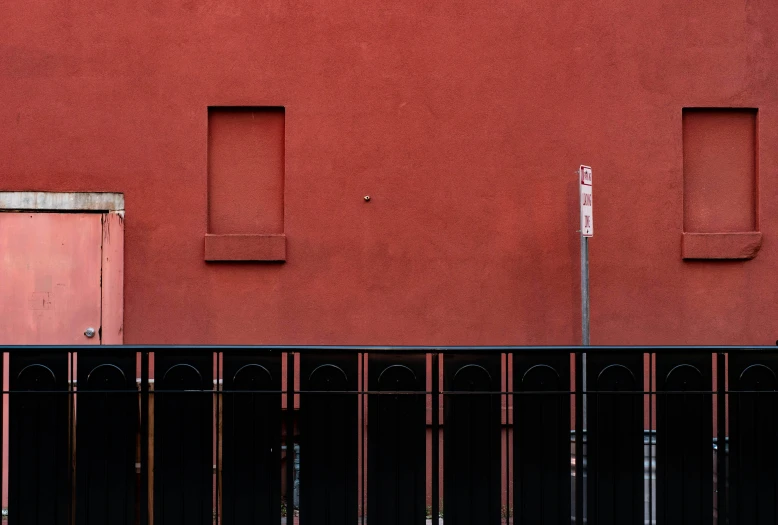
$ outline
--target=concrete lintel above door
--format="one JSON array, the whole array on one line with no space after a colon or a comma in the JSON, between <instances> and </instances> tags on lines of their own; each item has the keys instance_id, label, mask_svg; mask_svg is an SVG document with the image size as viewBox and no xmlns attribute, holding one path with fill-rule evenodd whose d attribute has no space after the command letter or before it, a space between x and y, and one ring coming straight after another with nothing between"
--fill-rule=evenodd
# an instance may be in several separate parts
<instances>
[{"instance_id":1,"label":"concrete lintel above door","mask_svg":"<svg viewBox=\"0 0 778 525\"><path fill-rule=\"evenodd\" d=\"M124 215L124 197L123 193L97 192L46 192L24 191L0 191L0 209L11 211L15 210L24 211L92 211L115 212L120 215Z\"/></svg>"}]
</instances>

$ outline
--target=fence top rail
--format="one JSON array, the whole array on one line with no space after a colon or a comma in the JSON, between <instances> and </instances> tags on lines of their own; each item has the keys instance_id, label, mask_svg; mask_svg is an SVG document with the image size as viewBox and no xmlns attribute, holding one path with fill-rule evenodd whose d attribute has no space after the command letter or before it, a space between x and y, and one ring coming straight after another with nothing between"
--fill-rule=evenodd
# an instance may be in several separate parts
<instances>
[{"instance_id":1,"label":"fence top rail","mask_svg":"<svg viewBox=\"0 0 778 525\"><path fill-rule=\"evenodd\" d=\"M119 345L28 345L0 345L0 352L53 352L60 351L85 353L130 352L218 352L315 353L333 352L348 353L416 353L420 354L437 353L449 354L464 353L523 353L544 352L586 354L621 352L661 353L711 353L778 352L778 346L596 346L380 346L332 345Z\"/></svg>"}]
</instances>

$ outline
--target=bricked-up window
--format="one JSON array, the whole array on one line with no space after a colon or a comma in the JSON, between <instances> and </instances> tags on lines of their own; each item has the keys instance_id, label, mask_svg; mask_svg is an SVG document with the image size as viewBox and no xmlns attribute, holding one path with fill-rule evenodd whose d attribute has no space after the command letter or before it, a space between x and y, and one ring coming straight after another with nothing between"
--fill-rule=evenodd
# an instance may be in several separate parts
<instances>
[{"instance_id":1,"label":"bricked-up window","mask_svg":"<svg viewBox=\"0 0 778 525\"><path fill-rule=\"evenodd\" d=\"M757 151L757 109L688 108L683 110L683 186L684 258L751 258L732 247L743 241L753 244L754 236L758 232ZM703 242L707 247L703 252L693 248Z\"/></svg>"},{"instance_id":2,"label":"bricked-up window","mask_svg":"<svg viewBox=\"0 0 778 525\"><path fill-rule=\"evenodd\" d=\"M284 107L211 107L208 111L208 234L206 238L206 260L285 260L284 218L285 112Z\"/></svg>"},{"instance_id":3,"label":"bricked-up window","mask_svg":"<svg viewBox=\"0 0 778 525\"><path fill-rule=\"evenodd\" d=\"M756 111L749 109L686 109L683 115L684 187L684 230L691 232L728 232L751 231L755 230L755 157Z\"/></svg>"}]
</instances>

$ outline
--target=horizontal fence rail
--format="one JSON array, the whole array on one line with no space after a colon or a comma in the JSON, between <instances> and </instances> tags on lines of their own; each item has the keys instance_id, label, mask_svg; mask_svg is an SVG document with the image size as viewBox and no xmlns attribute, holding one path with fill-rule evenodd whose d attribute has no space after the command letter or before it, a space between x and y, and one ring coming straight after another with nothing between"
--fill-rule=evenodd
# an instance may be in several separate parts
<instances>
[{"instance_id":1,"label":"horizontal fence rail","mask_svg":"<svg viewBox=\"0 0 778 525\"><path fill-rule=\"evenodd\" d=\"M119 347L0 347L3 384L1 490L8 523L26 525L168 525L241 524L361 525L642 524L775 524L778 520L778 350L774 347L531 347Z\"/></svg>"}]
</instances>

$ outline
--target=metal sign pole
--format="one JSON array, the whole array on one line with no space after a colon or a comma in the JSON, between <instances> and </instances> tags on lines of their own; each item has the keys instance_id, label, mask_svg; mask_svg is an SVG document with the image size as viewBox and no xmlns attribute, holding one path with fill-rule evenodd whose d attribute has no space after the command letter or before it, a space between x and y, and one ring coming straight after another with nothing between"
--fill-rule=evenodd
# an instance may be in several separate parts
<instances>
[{"instance_id":1,"label":"metal sign pole","mask_svg":"<svg viewBox=\"0 0 778 525\"><path fill-rule=\"evenodd\" d=\"M579 195L581 258L580 270L581 274L581 307L582 347L590 346L590 308L589 285L589 237L593 235L592 167L581 165L578 172L579 184ZM581 383L580 387L582 392L581 406L582 414L581 435L578 439L582 439L587 430L587 414L588 410L587 389L587 354L582 352L581 361ZM583 442L577 450L583 455ZM583 482L581 481L577 486L577 490L582 490ZM584 462L583 457L577 457L576 461ZM580 496L576 502L582 502L584 497ZM576 515L583 515L583 511Z\"/></svg>"},{"instance_id":2,"label":"metal sign pole","mask_svg":"<svg viewBox=\"0 0 778 525\"><path fill-rule=\"evenodd\" d=\"M590 341L589 332L589 267L588 244L589 238L581 234L581 280L582 320L582 346L589 346ZM584 393L582 407L583 422L582 427L585 433L587 427L586 422L587 421L588 397L585 393L587 390L587 354L583 353L581 361L582 369L582 388Z\"/></svg>"},{"instance_id":3,"label":"metal sign pole","mask_svg":"<svg viewBox=\"0 0 778 525\"><path fill-rule=\"evenodd\" d=\"M593 228L592 167L581 165L577 174L579 179L579 200L581 247L581 286L582 316L582 345L587 347L590 343L589 330L590 321L589 314L589 271L588 240L593 234Z\"/></svg>"},{"instance_id":4,"label":"metal sign pole","mask_svg":"<svg viewBox=\"0 0 778 525\"><path fill-rule=\"evenodd\" d=\"M582 312L582 345L587 347L590 343L589 326L590 325L589 316L589 266L588 243L589 238L581 234L581 290Z\"/></svg>"}]
</instances>

